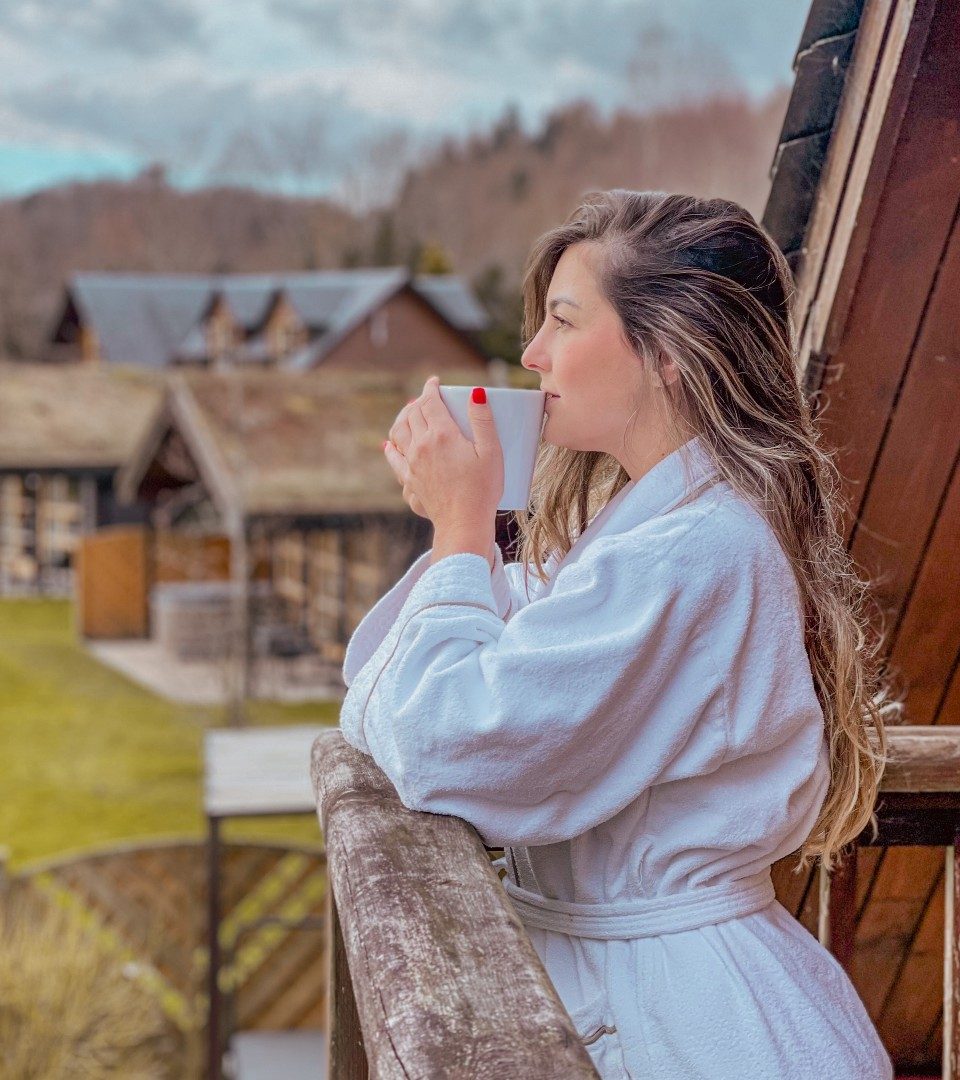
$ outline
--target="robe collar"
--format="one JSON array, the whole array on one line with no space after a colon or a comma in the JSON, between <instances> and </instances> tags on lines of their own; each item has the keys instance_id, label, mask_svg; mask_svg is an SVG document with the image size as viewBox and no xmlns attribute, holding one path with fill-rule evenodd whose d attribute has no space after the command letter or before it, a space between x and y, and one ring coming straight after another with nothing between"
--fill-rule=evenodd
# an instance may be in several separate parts
<instances>
[{"instance_id":1,"label":"robe collar","mask_svg":"<svg viewBox=\"0 0 960 1080\"><path fill-rule=\"evenodd\" d=\"M665 512L681 502L701 484L714 482L719 474L701 438L697 435L664 458L638 479L628 483L593 520L595 521L606 511L604 522L614 531L633 527Z\"/></svg>"},{"instance_id":2,"label":"robe collar","mask_svg":"<svg viewBox=\"0 0 960 1080\"><path fill-rule=\"evenodd\" d=\"M695 492L703 483L708 485L718 482L719 474L701 438L696 436L665 457L638 479L629 482L595 515L558 566L553 557L548 560L550 580L543 588L548 592L556 570L561 566L566 567L577 560L586 546L599 535L610 535L626 531L674 508Z\"/></svg>"}]
</instances>

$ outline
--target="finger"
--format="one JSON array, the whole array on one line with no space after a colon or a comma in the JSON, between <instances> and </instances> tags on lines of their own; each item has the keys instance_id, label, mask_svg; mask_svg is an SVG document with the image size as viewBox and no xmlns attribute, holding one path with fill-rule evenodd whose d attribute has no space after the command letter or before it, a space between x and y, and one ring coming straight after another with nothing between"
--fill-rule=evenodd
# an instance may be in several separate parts
<instances>
[{"instance_id":1,"label":"finger","mask_svg":"<svg viewBox=\"0 0 960 1080\"><path fill-rule=\"evenodd\" d=\"M408 427L413 438L420 437L426 434L428 425L423 413L421 405L417 404L410 407L408 415Z\"/></svg>"},{"instance_id":2,"label":"finger","mask_svg":"<svg viewBox=\"0 0 960 1080\"><path fill-rule=\"evenodd\" d=\"M436 376L432 376L425 386L425 390L420 402L420 411L429 426L450 424L457 426L439 391L439 380Z\"/></svg>"},{"instance_id":3,"label":"finger","mask_svg":"<svg viewBox=\"0 0 960 1080\"><path fill-rule=\"evenodd\" d=\"M398 480L402 484L406 484L409 478L409 467L405 457L397 449L391 442L386 441L383 448L385 455Z\"/></svg>"},{"instance_id":4,"label":"finger","mask_svg":"<svg viewBox=\"0 0 960 1080\"><path fill-rule=\"evenodd\" d=\"M398 416L388 433L391 440L397 448L406 453L412 438L411 428L409 422L409 410L405 408Z\"/></svg>"},{"instance_id":5,"label":"finger","mask_svg":"<svg viewBox=\"0 0 960 1080\"><path fill-rule=\"evenodd\" d=\"M387 436L398 446L405 451L410 442L409 423L408 419L412 407L416 405L419 399L415 398L410 400L398 414Z\"/></svg>"}]
</instances>

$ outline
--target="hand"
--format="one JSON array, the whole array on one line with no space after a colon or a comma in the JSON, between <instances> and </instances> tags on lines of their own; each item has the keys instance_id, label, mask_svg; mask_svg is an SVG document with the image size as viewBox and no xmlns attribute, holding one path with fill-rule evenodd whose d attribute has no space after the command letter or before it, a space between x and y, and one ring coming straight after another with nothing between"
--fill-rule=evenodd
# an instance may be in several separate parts
<instances>
[{"instance_id":1,"label":"hand","mask_svg":"<svg viewBox=\"0 0 960 1080\"><path fill-rule=\"evenodd\" d=\"M464 436L440 396L438 376L431 376L425 383L423 394L402 409L391 428L384 450L389 464L403 488L403 497L414 512L431 520L438 531L492 527L503 491L503 456L489 404L468 403L468 413L474 438L472 442Z\"/></svg>"}]
</instances>

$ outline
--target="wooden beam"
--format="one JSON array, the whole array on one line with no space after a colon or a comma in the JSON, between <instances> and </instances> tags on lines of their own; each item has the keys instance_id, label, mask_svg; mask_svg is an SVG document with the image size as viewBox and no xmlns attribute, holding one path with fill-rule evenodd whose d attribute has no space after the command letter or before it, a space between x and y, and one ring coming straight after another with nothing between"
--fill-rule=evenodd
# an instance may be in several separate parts
<instances>
[{"instance_id":1,"label":"wooden beam","mask_svg":"<svg viewBox=\"0 0 960 1080\"><path fill-rule=\"evenodd\" d=\"M943 104L960 99L960 23L951 0L919 0L896 79L907 95L902 121L888 109L890 131L882 135L877 152L887 152L890 139L894 144L889 169L877 165L879 192L875 216L856 215L857 243L865 247L862 261L848 254L841 283L833 300L822 351L825 364L822 386L826 399L820 420L827 443L842 449L837 464L846 481L845 533L852 537L902 381L951 232L960 189L960 129L954 111ZM934 11L928 25L924 16L932 6Z\"/></svg>"},{"instance_id":2,"label":"wooden beam","mask_svg":"<svg viewBox=\"0 0 960 1080\"><path fill-rule=\"evenodd\" d=\"M904 726L888 729L888 761L881 783L881 792L957 792L960 788L960 729L943 726Z\"/></svg>"},{"instance_id":3,"label":"wooden beam","mask_svg":"<svg viewBox=\"0 0 960 1080\"><path fill-rule=\"evenodd\" d=\"M338 730L318 735L312 754L312 774L327 853L330 885L338 911L370 1073L382 1080L432 1076L514 1076L532 1080L597 1078L593 1063L540 960L475 830L457 817L412 812L401 803L390 781L368 756L348 745Z\"/></svg>"},{"instance_id":4,"label":"wooden beam","mask_svg":"<svg viewBox=\"0 0 960 1080\"><path fill-rule=\"evenodd\" d=\"M858 856L857 847L853 846L843 857L831 872L826 871L823 863L819 863L819 882L820 902L818 918L818 937L822 944L831 951L843 968L850 973L854 949L856 915L857 865Z\"/></svg>"},{"instance_id":5,"label":"wooden beam","mask_svg":"<svg viewBox=\"0 0 960 1080\"><path fill-rule=\"evenodd\" d=\"M822 346L822 326L818 317L831 307L839 272L846 258L855 217L850 214L850 206L860 206L868 165L873 159L883 117L916 0L867 0L860 22L815 197L796 273L797 291L794 302L800 345L800 369L806 370L812 353ZM887 31L895 11L891 34Z\"/></svg>"}]
</instances>

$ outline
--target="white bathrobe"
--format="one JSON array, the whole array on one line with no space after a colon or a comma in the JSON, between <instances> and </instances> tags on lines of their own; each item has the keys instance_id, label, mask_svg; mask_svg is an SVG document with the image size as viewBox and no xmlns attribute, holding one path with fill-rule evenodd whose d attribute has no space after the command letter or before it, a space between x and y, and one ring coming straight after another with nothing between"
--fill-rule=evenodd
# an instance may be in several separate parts
<instances>
[{"instance_id":1,"label":"white bathrobe","mask_svg":"<svg viewBox=\"0 0 960 1080\"><path fill-rule=\"evenodd\" d=\"M426 552L369 612L350 640L345 659L341 729L348 743L374 757L409 808L461 817L475 827L486 844L505 848L503 883L602 1078L780 1080L888 1080L892 1065L856 992L840 964L774 899L768 867L807 838L826 793L829 771L823 721L804 647L799 597L790 564L767 521L715 473L700 439L693 439L622 490L596 516L543 586L532 572L525 587L522 566L457 552L431 565Z\"/></svg>"}]
</instances>

